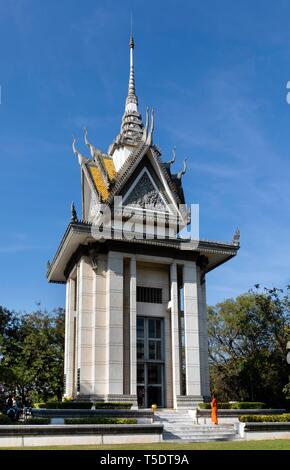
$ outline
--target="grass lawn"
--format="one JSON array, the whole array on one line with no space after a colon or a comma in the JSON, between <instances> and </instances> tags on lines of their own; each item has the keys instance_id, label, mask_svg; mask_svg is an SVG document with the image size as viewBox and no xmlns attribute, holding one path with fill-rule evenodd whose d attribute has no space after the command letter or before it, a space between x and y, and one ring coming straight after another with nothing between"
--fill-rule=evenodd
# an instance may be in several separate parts
<instances>
[{"instance_id":1,"label":"grass lawn","mask_svg":"<svg viewBox=\"0 0 290 470\"><path fill-rule=\"evenodd\" d=\"M290 450L290 439L286 439L280 440L276 439L274 440L246 441L215 442L193 443L164 443L143 444L111 445L89 446L66 446L36 447L14 448L12 450L29 450L27 449L36 450L177 450L237 450ZM13 448L3 448L0 450L10 450Z\"/></svg>"}]
</instances>

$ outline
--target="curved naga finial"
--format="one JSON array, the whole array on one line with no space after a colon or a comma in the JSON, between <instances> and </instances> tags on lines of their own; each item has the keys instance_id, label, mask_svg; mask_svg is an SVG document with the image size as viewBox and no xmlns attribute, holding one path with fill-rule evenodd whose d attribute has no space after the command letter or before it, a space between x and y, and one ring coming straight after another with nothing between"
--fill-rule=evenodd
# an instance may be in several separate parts
<instances>
[{"instance_id":1,"label":"curved naga finial","mask_svg":"<svg viewBox=\"0 0 290 470\"><path fill-rule=\"evenodd\" d=\"M170 166L175 162L176 158L176 146L173 146L172 153L172 159L166 163L169 165Z\"/></svg>"},{"instance_id":2,"label":"curved naga finial","mask_svg":"<svg viewBox=\"0 0 290 470\"><path fill-rule=\"evenodd\" d=\"M76 149L75 142L76 144L76 139L73 135L72 148L73 152L78 158L79 164L82 165L82 163L87 159Z\"/></svg>"},{"instance_id":3,"label":"curved naga finial","mask_svg":"<svg viewBox=\"0 0 290 470\"><path fill-rule=\"evenodd\" d=\"M146 121L145 126L143 132L142 139L145 143L146 141L148 129L149 117L148 113L149 115L149 109L147 105L146 112Z\"/></svg>"},{"instance_id":4,"label":"curved naga finial","mask_svg":"<svg viewBox=\"0 0 290 470\"><path fill-rule=\"evenodd\" d=\"M91 145L88 140L88 132L87 128L84 128L84 139L85 145L87 145L90 149Z\"/></svg>"},{"instance_id":5,"label":"curved naga finial","mask_svg":"<svg viewBox=\"0 0 290 470\"><path fill-rule=\"evenodd\" d=\"M236 245L237 246L241 245L240 244L240 230L241 229L237 228L233 236L232 240L232 244Z\"/></svg>"},{"instance_id":6,"label":"curved naga finial","mask_svg":"<svg viewBox=\"0 0 290 470\"><path fill-rule=\"evenodd\" d=\"M150 128L146 141L147 146L152 144L153 137L154 123L154 108L152 108L151 115L151 121Z\"/></svg>"},{"instance_id":7,"label":"curved naga finial","mask_svg":"<svg viewBox=\"0 0 290 470\"><path fill-rule=\"evenodd\" d=\"M185 159L183 163L183 168L177 175L177 179L181 180L182 176L185 175L187 168L187 159Z\"/></svg>"}]
</instances>

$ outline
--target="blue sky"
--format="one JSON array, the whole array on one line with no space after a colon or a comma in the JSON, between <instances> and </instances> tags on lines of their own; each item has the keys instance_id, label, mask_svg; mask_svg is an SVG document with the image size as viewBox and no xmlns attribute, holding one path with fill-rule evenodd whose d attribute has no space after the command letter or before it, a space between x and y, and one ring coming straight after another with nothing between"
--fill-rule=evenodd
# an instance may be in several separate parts
<instances>
[{"instance_id":1,"label":"blue sky","mask_svg":"<svg viewBox=\"0 0 290 470\"><path fill-rule=\"evenodd\" d=\"M235 2L224 0L183 1L177 0L118 1L68 0L40 2L36 0L0 0L0 42L1 46L0 77L1 90L0 123L1 178L0 195L0 304L18 310L32 310L40 300L43 307L49 309L64 305L65 287L46 283L46 261L52 257L70 219L70 204L73 199L80 214L81 208L79 167L71 149L72 134L76 135L83 150L83 127L88 126L90 138L96 146L105 150L119 131L128 81L128 43L131 8L134 16L136 84L140 110L144 113L146 105L154 106L156 119L154 140L161 148L164 159L168 159L172 146L177 146L177 169L188 156L189 169L184 179L187 202L200 203L201 238L230 241L237 226L241 228L241 248L237 257L208 275L208 303L214 303L248 290L255 284L284 287L289 282L290 186L290 107L286 101L286 85L290 77L290 4L286 1L252 1Z\"/></svg>"}]
</instances>

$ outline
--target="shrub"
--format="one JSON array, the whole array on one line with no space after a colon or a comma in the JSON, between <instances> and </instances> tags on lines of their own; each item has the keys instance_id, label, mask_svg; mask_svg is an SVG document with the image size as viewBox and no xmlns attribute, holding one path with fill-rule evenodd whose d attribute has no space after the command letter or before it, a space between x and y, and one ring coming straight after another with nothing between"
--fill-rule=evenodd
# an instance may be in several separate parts
<instances>
[{"instance_id":1,"label":"shrub","mask_svg":"<svg viewBox=\"0 0 290 470\"><path fill-rule=\"evenodd\" d=\"M231 405L229 403L221 402L222 403L218 403L218 409L230 409ZM211 409L211 404L209 403L199 403L198 406L201 409Z\"/></svg>"},{"instance_id":2,"label":"shrub","mask_svg":"<svg viewBox=\"0 0 290 470\"><path fill-rule=\"evenodd\" d=\"M48 409L91 409L91 408L93 404L92 402L70 401L58 402L54 402L48 401L50 402L42 403L35 403L34 406L35 408Z\"/></svg>"},{"instance_id":3,"label":"shrub","mask_svg":"<svg viewBox=\"0 0 290 470\"><path fill-rule=\"evenodd\" d=\"M209 403L199 403L198 406L199 409L209 409L211 408L211 404Z\"/></svg>"},{"instance_id":4,"label":"shrub","mask_svg":"<svg viewBox=\"0 0 290 470\"><path fill-rule=\"evenodd\" d=\"M65 424L137 424L137 419L133 418L65 418Z\"/></svg>"},{"instance_id":5,"label":"shrub","mask_svg":"<svg viewBox=\"0 0 290 470\"><path fill-rule=\"evenodd\" d=\"M7 415L1 414L0 412L0 425L2 425L11 424L12 422Z\"/></svg>"},{"instance_id":6,"label":"shrub","mask_svg":"<svg viewBox=\"0 0 290 470\"><path fill-rule=\"evenodd\" d=\"M261 402L239 402L235 403L231 403L230 406L231 409L262 409L266 407L265 403Z\"/></svg>"},{"instance_id":7,"label":"shrub","mask_svg":"<svg viewBox=\"0 0 290 470\"><path fill-rule=\"evenodd\" d=\"M132 407L132 403L124 402L126 403L120 402L96 402L95 404L95 408L98 409L129 409Z\"/></svg>"},{"instance_id":8,"label":"shrub","mask_svg":"<svg viewBox=\"0 0 290 470\"><path fill-rule=\"evenodd\" d=\"M290 422L290 413L283 413L285 414L277 415L243 415L239 417L240 422L286 422Z\"/></svg>"},{"instance_id":9,"label":"shrub","mask_svg":"<svg viewBox=\"0 0 290 470\"><path fill-rule=\"evenodd\" d=\"M43 425L50 424L50 418L32 417L34 418L30 418L26 421L22 421L16 423L18 424L27 425Z\"/></svg>"}]
</instances>

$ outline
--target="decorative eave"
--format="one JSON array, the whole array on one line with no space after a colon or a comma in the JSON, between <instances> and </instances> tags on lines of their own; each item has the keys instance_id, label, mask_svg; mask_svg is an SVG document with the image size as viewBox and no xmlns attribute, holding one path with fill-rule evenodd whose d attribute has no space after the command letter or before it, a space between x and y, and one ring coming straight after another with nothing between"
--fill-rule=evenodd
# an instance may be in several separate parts
<instances>
[{"instance_id":1,"label":"decorative eave","mask_svg":"<svg viewBox=\"0 0 290 470\"><path fill-rule=\"evenodd\" d=\"M70 271L71 260L76 261L78 252L83 256L90 253L88 251L90 245L101 245L103 252L114 251L121 251L127 253L138 253L150 256L169 257L178 260L189 260L198 262L202 259L204 273L208 272L225 262L236 255L239 248L238 244L207 241L201 241L197 242L183 239L145 240L134 239L130 240L122 239L99 240L94 239L91 232L92 224L81 222L69 224L57 250L52 262L48 264L47 278L49 282L56 283L65 283Z\"/></svg>"}]
</instances>

